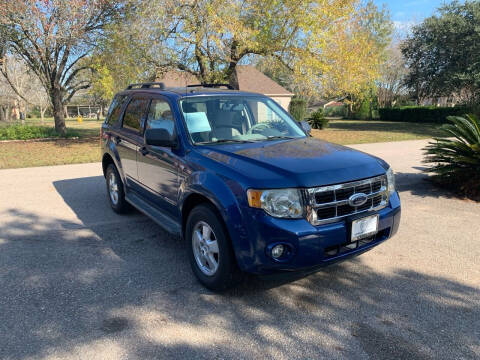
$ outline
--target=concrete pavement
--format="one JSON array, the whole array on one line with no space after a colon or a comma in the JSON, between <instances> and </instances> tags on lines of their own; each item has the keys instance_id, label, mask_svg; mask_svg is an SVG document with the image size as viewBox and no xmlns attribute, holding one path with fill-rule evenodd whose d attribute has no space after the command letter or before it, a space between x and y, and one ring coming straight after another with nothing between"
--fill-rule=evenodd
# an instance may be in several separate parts
<instances>
[{"instance_id":1,"label":"concrete pavement","mask_svg":"<svg viewBox=\"0 0 480 360\"><path fill-rule=\"evenodd\" d=\"M0 359L94 359L231 358L426 359L474 359L480 357L480 204L456 199L430 185L421 173L421 149L427 141L422 141L359 145L354 147L384 158L396 171L402 202L402 224L396 237L356 259L338 264L306 277L295 279L290 277L252 278L239 288L220 295L209 292L197 283L190 271L181 240L166 236L161 228L138 212L125 216L115 215L108 207L100 164L88 164L22 169L0 170Z\"/></svg>"}]
</instances>

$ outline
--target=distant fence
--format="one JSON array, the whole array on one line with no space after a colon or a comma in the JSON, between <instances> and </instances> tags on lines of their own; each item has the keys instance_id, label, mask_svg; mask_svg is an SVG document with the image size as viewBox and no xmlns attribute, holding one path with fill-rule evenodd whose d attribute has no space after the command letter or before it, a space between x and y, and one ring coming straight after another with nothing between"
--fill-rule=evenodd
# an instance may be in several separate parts
<instances>
[{"instance_id":1,"label":"distant fence","mask_svg":"<svg viewBox=\"0 0 480 360\"><path fill-rule=\"evenodd\" d=\"M101 117L102 115L103 108L101 106L97 105L67 105L66 107L67 117L72 118L81 117L86 118L90 118L95 119Z\"/></svg>"}]
</instances>

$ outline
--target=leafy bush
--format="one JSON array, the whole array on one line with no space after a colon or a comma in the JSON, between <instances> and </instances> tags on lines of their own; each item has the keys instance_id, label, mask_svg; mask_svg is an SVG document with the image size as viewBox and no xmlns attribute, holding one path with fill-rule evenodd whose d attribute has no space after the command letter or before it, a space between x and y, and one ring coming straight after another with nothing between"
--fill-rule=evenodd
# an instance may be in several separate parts
<instances>
[{"instance_id":1,"label":"leafy bush","mask_svg":"<svg viewBox=\"0 0 480 360\"><path fill-rule=\"evenodd\" d=\"M54 128L52 127L40 126L28 125L12 124L14 125L0 126L0 140L20 140L37 139L55 137L59 137ZM79 135L73 131L69 131L66 137L71 137Z\"/></svg>"},{"instance_id":2,"label":"leafy bush","mask_svg":"<svg viewBox=\"0 0 480 360\"><path fill-rule=\"evenodd\" d=\"M370 119L370 102L366 100L367 101L362 101L362 102L357 110L353 113L351 118L353 119L360 120L365 120Z\"/></svg>"},{"instance_id":3,"label":"leafy bush","mask_svg":"<svg viewBox=\"0 0 480 360\"><path fill-rule=\"evenodd\" d=\"M330 106L325 108L324 111L324 115L328 117L345 117L347 113L347 110L345 105L341 105L343 106Z\"/></svg>"},{"instance_id":4,"label":"leafy bush","mask_svg":"<svg viewBox=\"0 0 480 360\"><path fill-rule=\"evenodd\" d=\"M383 108L379 109L380 120L389 121L409 122L426 123L447 123L447 116L461 116L470 112L469 108L463 106L453 107L436 107L432 106L428 107L412 106L407 107L393 108Z\"/></svg>"},{"instance_id":5,"label":"leafy bush","mask_svg":"<svg viewBox=\"0 0 480 360\"><path fill-rule=\"evenodd\" d=\"M329 121L324 115L323 108L322 110L321 108L311 114L309 119L309 123L312 128L315 129L323 129L327 127L329 122Z\"/></svg>"},{"instance_id":6,"label":"leafy bush","mask_svg":"<svg viewBox=\"0 0 480 360\"><path fill-rule=\"evenodd\" d=\"M446 119L451 123L442 126L441 128L445 133L445 137L438 138L434 138L435 142L430 142L428 146L424 149L426 153L425 163L432 164L426 171L434 173L435 179L442 183L452 187L466 195L476 198L480 200L480 121L474 116L467 115L466 117L450 116Z\"/></svg>"},{"instance_id":7,"label":"leafy bush","mask_svg":"<svg viewBox=\"0 0 480 360\"><path fill-rule=\"evenodd\" d=\"M295 120L296 120L300 122L304 120L307 112L307 105L305 100L304 99L293 97L289 105L289 112Z\"/></svg>"}]
</instances>

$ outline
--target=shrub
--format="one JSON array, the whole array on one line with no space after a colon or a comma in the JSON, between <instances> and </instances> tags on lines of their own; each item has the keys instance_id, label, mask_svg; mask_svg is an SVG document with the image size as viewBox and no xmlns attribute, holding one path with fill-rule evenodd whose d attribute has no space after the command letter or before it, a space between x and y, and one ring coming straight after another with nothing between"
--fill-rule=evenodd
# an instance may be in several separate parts
<instances>
[{"instance_id":1,"label":"shrub","mask_svg":"<svg viewBox=\"0 0 480 360\"><path fill-rule=\"evenodd\" d=\"M359 108L352 114L352 119L363 120L371 119L370 118L370 102L368 101L362 101Z\"/></svg>"},{"instance_id":2,"label":"shrub","mask_svg":"<svg viewBox=\"0 0 480 360\"><path fill-rule=\"evenodd\" d=\"M0 140L22 140L37 139L55 137L59 137L54 128L52 127L40 126L28 125L12 124L14 125L0 126ZM74 131L70 131L67 133L67 137L77 136L78 134Z\"/></svg>"},{"instance_id":3,"label":"shrub","mask_svg":"<svg viewBox=\"0 0 480 360\"><path fill-rule=\"evenodd\" d=\"M432 107L408 106L410 107L390 108L383 108L379 109L380 120L389 121L407 122L428 123L447 123L447 116L461 116L470 112L470 109L464 106L452 107Z\"/></svg>"},{"instance_id":4,"label":"shrub","mask_svg":"<svg viewBox=\"0 0 480 360\"><path fill-rule=\"evenodd\" d=\"M323 129L327 127L329 122L329 121L324 115L323 108L322 110L321 108L311 114L309 119L309 123L312 128L315 129Z\"/></svg>"},{"instance_id":5,"label":"shrub","mask_svg":"<svg viewBox=\"0 0 480 360\"><path fill-rule=\"evenodd\" d=\"M307 105L305 100L301 98L297 98L293 97L289 105L289 112L295 120L296 120L300 122L304 120L307 112Z\"/></svg>"},{"instance_id":6,"label":"shrub","mask_svg":"<svg viewBox=\"0 0 480 360\"><path fill-rule=\"evenodd\" d=\"M441 128L445 133L445 137L438 138L434 138L435 142L430 142L428 146L424 149L426 153L425 163L432 164L426 171L434 173L434 178L440 182L456 189L467 196L476 198L480 200L480 121L474 116L467 115L466 117L450 116L446 119L451 123L442 126Z\"/></svg>"},{"instance_id":7,"label":"shrub","mask_svg":"<svg viewBox=\"0 0 480 360\"><path fill-rule=\"evenodd\" d=\"M345 117L347 113L347 110L345 105L341 105L343 106L330 106L324 109L324 115L330 117Z\"/></svg>"}]
</instances>

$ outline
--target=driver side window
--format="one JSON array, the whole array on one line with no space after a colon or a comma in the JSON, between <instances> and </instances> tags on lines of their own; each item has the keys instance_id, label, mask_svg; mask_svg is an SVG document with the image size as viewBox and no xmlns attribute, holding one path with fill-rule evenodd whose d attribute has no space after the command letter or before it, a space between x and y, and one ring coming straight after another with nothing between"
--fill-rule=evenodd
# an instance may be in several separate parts
<instances>
[{"instance_id":1,"label":"driver side window","mask_svg":"<svg viewBox=\"0 0 480 360\"><path fill-rule=\"evenodd\" d=\"M149 110L146 123L146 129L166 129L172 138L174 136L174 132L175 124L172 112L168 102L162 99L152 99Z\"/></svg>"}]
</instances>

